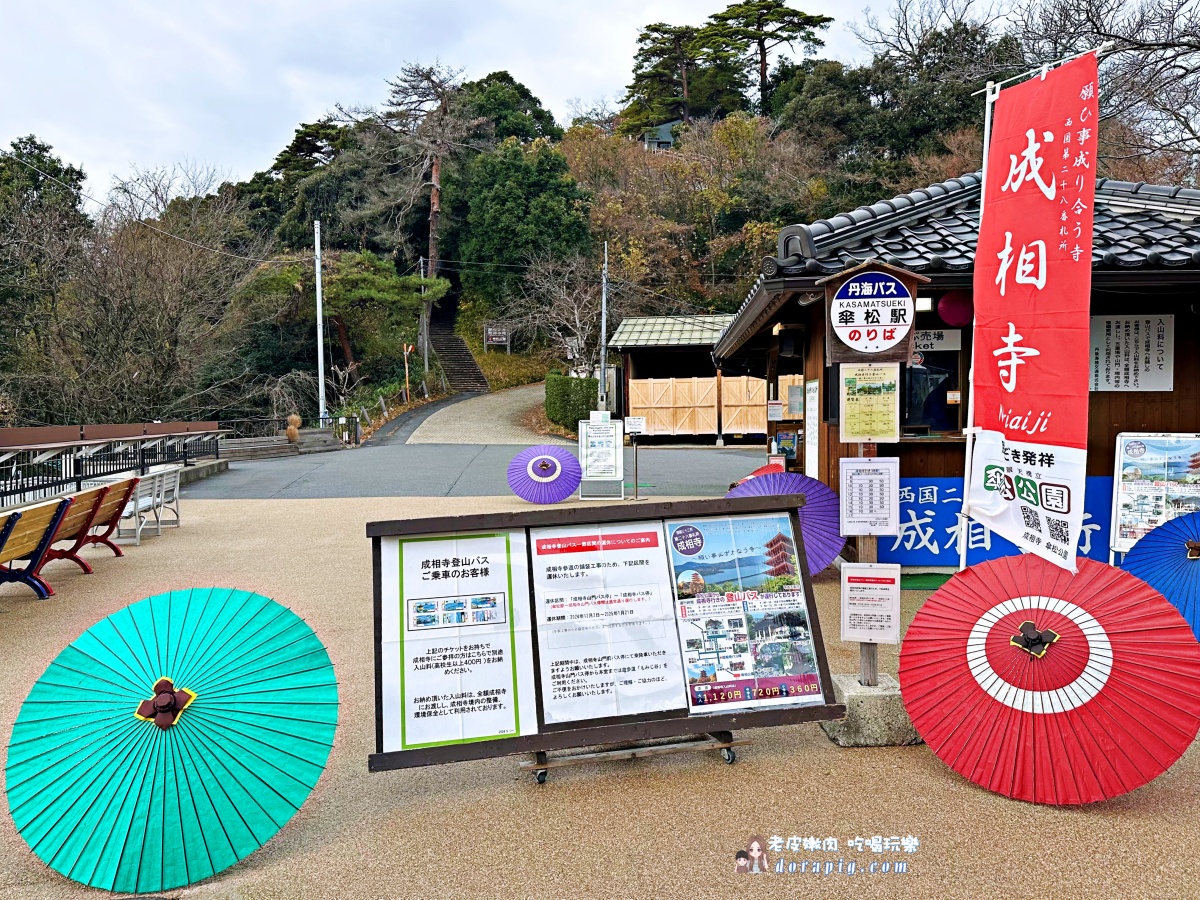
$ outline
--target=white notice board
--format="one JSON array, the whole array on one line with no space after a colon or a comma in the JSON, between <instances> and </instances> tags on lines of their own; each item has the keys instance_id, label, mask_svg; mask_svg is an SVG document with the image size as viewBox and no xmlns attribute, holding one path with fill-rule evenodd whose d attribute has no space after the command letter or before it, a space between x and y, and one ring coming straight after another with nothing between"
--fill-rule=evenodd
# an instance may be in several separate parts
<instances>
[{"instance_id":1,"label":"white notice board","mask_svg":"<svg viewBox=\"0 0 1200 900\"><path fill-rule=\"evenodd\" d=\"M384 538L381 543L383 751L396 751L536 734L537 724L525 534L523 530L468 534L435 539Z\"/></svg>"},{"instance_id":2,"label":"white notice board","mask_svg":"<svg viewBox=\"0 0 1200 900\"><path fill-rule=\"evenodd\" d=\"M583 479L591 481L623 481L623 423L617 420L607 422L596 422L582 421L578 422L579 456Z\"/></svg>"},{"instance_id":3,"label":"white notice board","mask_svg":"<svg viewBox=\"0 0 1200 900\"><path fill-rule=\"evenodd\" d=\"M899 461L898 457L876 458L845 457L840 460L840 529L843 536L860 535L896 535L899 531Z\"/></svg>"},{"instance_id":4,"label":"white notice board","mask_svg":"<svg viewBox=\"0 0 1200 900\"><path fill-rule=\"evenodd\" d=\"M819 381L813 380L805 382L804 449L804 474L816 478L819 465L819 428L821 420L819 409Z\"/></svg>"},{"instance_id":5,"label":"white notice board","mask_svg":"<svg viewBox=\"0 0 1200 900\"><path fill-rule=\"evenodd\" d=\"M897 564L844 563L841 567L841 641L900 644L900 592L901 566Z\"/></svg>"},{"instance_id":6,"label":"white notice board","mask_svg":"<svg viewBox=\"0 0 1200 900\"><path fill-rule=\"evenodd\" d=\"M1094 316L1090 318L1089 389L1095 392L1167 392L1173 390L1174 347L1175 326L1173 314L1133 317L1116 317Z\"/></svg>"},{"instance_id":7,"label":"white notice board","mask_svg":"<svg viewBox=\"0 0 1200 900\"><path fill-rule=\"evenodd\" d=\"M671 579L661 520L639 522L535 528L529 531L533 558L533 582L544 718L546 724L687 709L687 695L676 628Z\"/></svg>"}]
</instances>

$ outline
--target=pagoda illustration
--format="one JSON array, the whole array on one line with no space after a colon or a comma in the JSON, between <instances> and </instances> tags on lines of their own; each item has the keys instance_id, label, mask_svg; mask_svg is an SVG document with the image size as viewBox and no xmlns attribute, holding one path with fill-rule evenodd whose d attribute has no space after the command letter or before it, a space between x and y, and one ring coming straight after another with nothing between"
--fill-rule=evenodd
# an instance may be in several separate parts
<instances>
[{"instance_id":1,"label":"pagoda illustration","mask_svg":"<svg viewBox=\"0 0 1200 900\"><path fill-rule=\"evenodd\" d=\"M767 573L772 576L791 575L796 574L796 569L793 563L794 553L794 545L791 538L781 532L766 542L764 546L767 558Z\"/></svg>"}]
</instances>

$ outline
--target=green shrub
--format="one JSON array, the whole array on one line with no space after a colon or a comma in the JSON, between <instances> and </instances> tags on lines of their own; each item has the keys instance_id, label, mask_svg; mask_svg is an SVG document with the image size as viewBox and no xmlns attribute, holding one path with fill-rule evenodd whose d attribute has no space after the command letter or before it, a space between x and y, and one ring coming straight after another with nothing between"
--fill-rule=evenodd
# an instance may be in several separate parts
<instances>
[{"instance_id":1,"label":"green shrub","mask_svg":"<svg viewBox=\"0 0 1200 900\"><path fill-rule=\"evenodd\" d=\"M594 378L572 378L551 372L546 375L545 406L547 418L554 423L573 431L580 420L586 420L597 405L598 389L598 380Z\"/></svg>"}]
</instances>

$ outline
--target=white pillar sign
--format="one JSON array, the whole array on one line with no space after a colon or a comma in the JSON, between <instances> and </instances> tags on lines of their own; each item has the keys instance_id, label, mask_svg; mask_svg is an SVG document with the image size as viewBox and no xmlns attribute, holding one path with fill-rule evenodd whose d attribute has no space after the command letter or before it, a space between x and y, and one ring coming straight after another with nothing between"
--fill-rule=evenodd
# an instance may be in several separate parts
<instances>
[{"instance_id":1,"label":"white pillar sign","mask_svg":"<svg viewBox=\"0 0 1200 900\"><path fill-rule=\"evenodd\" d=\"M688 707L676 627L665 544L661 521L537 528L530 531L544 721L554 723L682 709Z\"/></svg>"},{"instance_id":2,"label":"white pillar sign","mask_svg":"<svg viewBox=\"0 0 1200 900\"><path fill-rule=\"evenodd\" d=\"M537 733L525 536L523 531L471 534L439 539L384 539L381 549L382 603L382 695L384 718L384 750L404 750Z\"/></svg>"}]
</instances>

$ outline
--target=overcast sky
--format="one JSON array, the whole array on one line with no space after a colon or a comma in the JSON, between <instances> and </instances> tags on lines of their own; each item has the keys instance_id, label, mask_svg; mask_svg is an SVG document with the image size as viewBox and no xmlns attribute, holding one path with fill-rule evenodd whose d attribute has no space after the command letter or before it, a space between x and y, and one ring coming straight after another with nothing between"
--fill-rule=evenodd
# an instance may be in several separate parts
<instances>
[{"instance_id":1,"label":"overcast sky","mask_svg":"<svg viewBox=\"0 0 1200 900\"><path fill-rule=\"evenodd\" d=\"M698 24L728 3L717 0L604 0L584 3L571 0L329 0L244 0L173 2L46 0L5 4L6 47L0 57L0 83L6 87L0 109L0 146L31 132L51 144L66 161L85 167L90 193L103 197L115 176L187 160L213 166L235 180L267 167L300 123L318 119L338 104L379 104L386 94L385 82L406 61L434 61L464 67L470 79L504 68L526 85L563 121L571 99L619 98L629 78L638 30L647 23ZM794 6L837 19L826 35L826 55L849 60L863 55L845 24L862 15L866 0L793 0Z\"/></svg>"}]
</instances>

